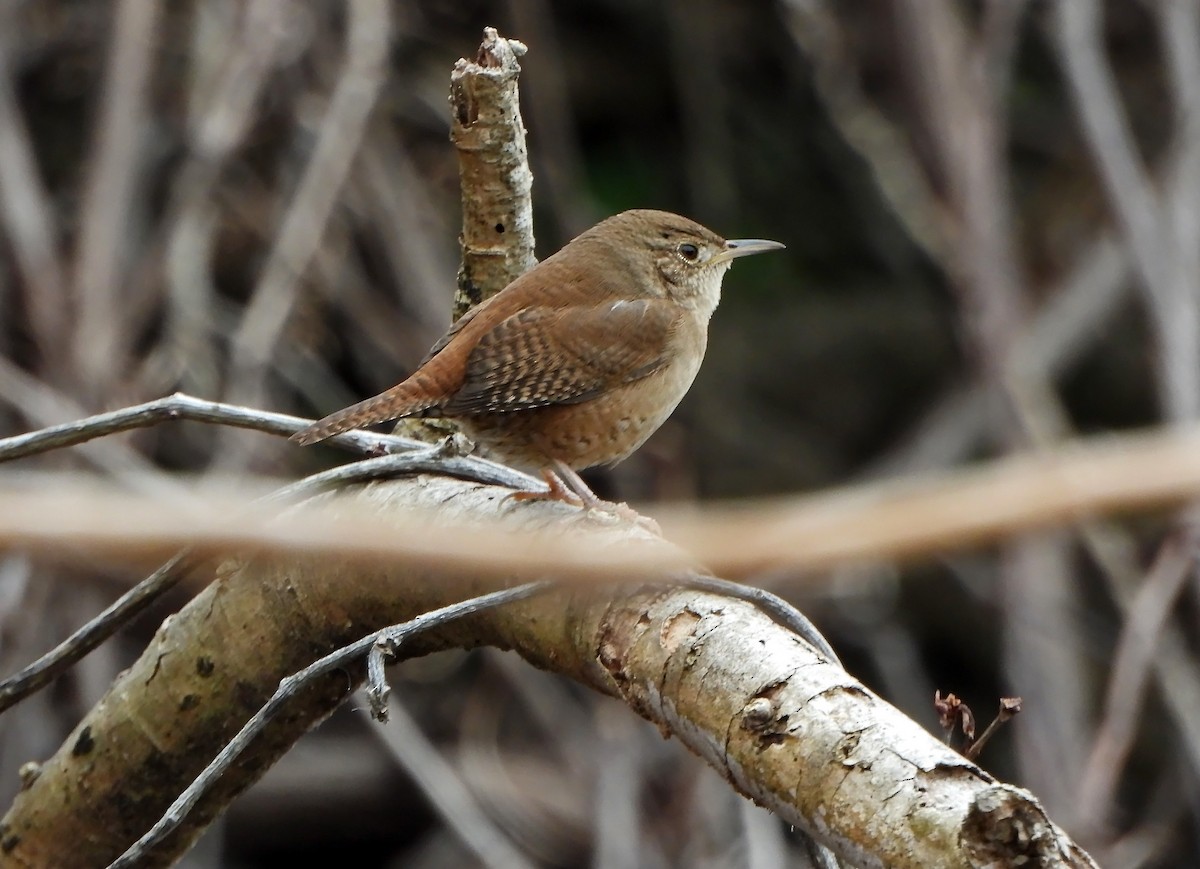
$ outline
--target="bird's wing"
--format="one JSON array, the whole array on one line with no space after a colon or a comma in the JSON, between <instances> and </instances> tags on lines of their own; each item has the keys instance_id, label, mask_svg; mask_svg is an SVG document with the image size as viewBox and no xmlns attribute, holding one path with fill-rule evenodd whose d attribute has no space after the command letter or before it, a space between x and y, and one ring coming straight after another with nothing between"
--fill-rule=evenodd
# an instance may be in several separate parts
<instances>
[{"instance_id":1,"label":"bird's wing","mask_svg":"<svg viewBox=\"0 0 1200 869\"><path fill-rule=\"evenodd\" d=\"M661 299L619 300L595 306L529 307L503 320L482 337L468 359L463 384L442 408L447 415L513 411L559 404L584 403L608 389L646 377L666 365L668 340L678 321L678 309Z\"/></svg>"}]
</instances>

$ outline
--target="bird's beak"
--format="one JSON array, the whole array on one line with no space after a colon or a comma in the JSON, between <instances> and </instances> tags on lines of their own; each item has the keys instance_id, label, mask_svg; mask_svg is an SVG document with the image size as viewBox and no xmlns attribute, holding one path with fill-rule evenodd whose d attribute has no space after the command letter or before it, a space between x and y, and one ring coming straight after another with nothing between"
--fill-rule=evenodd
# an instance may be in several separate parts
<instances>
[{"instance_id":1,"label":"bird's beak","mask_svg":"<svg viewBox=\"0 0 1200 869\"><path fill-rule=\"evenodd\" d=\"M716 259L721 260L729 260L740 257L775 250L780 250L786 248L783 244L775 241L759 239L736 239L726 241L725 250L718 253Z\"/></svg>"}]
</instances>

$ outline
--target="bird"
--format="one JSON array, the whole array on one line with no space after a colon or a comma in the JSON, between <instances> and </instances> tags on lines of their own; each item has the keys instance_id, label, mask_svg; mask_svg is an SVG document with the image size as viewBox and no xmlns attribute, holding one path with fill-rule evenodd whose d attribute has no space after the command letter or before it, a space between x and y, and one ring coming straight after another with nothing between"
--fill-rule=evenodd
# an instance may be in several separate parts
<instances>
[{"instance_id":1,"label":"bird","mask_svg":"<svg viewBox=\"0 0 1200 869\"><path fill-rule=\"evenodd\" d=\"M455 421L484 457L543 476L549 493L521 493L593 505L601 503L576 472L592 467L615 464L632 454L664 423L693 383L706 351L709 320L719 304L722 279L736 258L784 248L783 243L761 239L725 239L691 219L665 211L634 209L604 219L457 320L407 379L382 393L324 417L290 436L297 444L310 445L351 429L407 417L444 417Z\"/></svg>"}]
</instances>

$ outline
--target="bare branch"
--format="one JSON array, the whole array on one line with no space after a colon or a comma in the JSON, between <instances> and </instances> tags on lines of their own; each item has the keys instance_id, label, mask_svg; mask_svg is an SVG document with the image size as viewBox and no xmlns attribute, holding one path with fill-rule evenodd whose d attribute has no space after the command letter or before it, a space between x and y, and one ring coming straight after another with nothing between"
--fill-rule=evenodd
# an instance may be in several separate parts
<instances>
[{"instance_id":1,"label":"bare branch","mask_svg":"<svg viewBox=\"0 0 1200 869\"><path fill-rule=\"evenodd\" d=\"M44 425L82 415L85 411L78 403L0 356L0 396L31 422ZM99 467L114 475L122 477L136 475L145 480L155 476L163 486L173 486L166 475L158 472L151 462L126 444L119 443L89 444L81 453ZM0 439L0 444L21 443L24 436ZM49 427L54 430L78 426L78 421ZM32 454L19 446L11 458ZM0 445L0 462L6 458Z\"/></svg>"},{"instance_id":2,"label":"bare branch","mask_svg":"<svg viewBox=\"0 0 1200 869\"><path fill-rule=\"evenodd\" d=\"M687 559L663 540L646 550L587 545L566 529L517 532L482 526L459 527L448 514L433 521L418 509L409 524L396 528L372 513L310 504L294 509L283 524L267 511L253 511L231 521L248 499L246 491L208 492L203 500L139 496L62 479L0 490L0 544L61 555L64 541L99 552L157 554L164 558L190 543L202 551L224 551L249 546L261 551L342 554L366 559L415 558L459 565L492 577L516 570L559 571L584 578L628 571L674 570L695 560L724 576L740 576L780 566L812 571L850 562L886 558L910 558L972 546L1106 512L1162 509L1194 499L1200 491L1200 429L1188 429L1082 440L1036 455L1018 456L935 477L864 485L821 494L737 507L661 511L658 517L668 537L691 554ZM429 460L428 471L508 484L527 478L501 466L472 458L452 457ZM427 476L420 484L425 491L452 500L490 502L511 492ZM563 517L577 515L616 529L624 526L609 514L587 514L562 503L510 505L500 513Z\"/></svg>"},{"instance_id":3,"label":"bare branch","mask_svg":"<svg viewBox=\"0 0 1200 869\"><path fill-rule=\"evenodd\" d=\"M1058 0L1055 32L1059 51L1073 98L1108 195L1108 200L1129 250L1158 338L1159 387L1164 411L1171 421L1193 420L1200 411L1200 291L1190 280L1180 251L1197 244L1197 238L1179 239L1167 220L1156 194L1142 166L1124 115L1112 73L1103 52L1102 9L1096 4ZM1195 157L1185 157L1183 180L1195 184L1193 164ZM1182 94L1188 109L1190 87L1185 87Z\"/></svg>"},{"instance_id":4,"label":"bare branch","mask_svg":"<svg viewBox=\"0 0 1200 869\"><path fill-rule=\"evenodd\" d=\"M309 421L296 417L200 399L180 393L134 406L96 415L77 421L54 426L0 440L0 462L11 460L76 445L111 434L145 427L172 420L189 420L241 427L273 434L287 436L305 426ZM330 440L337 445L365 453L391 448L410 449L422 445L412 440L360 432L350 432L345 440Z\"/></svg>"},{"instance_id":5,"label":"bare branch","mask_svg":"<svg viewBox=\"0 0 1200 869\"><path fill-rule=\"evenodd\" d=\"M1156 561L1130 607L1115 653L1104 702L1104 714L1079 784L1077 818L1095 835L1105 835L1113 800L1113 795L1126 761L1143 707L1143 696L1170 612L1196 563L1191 529L1185 529L1162 545Z\"/></svg>"},{"instance_id":6,"label":"bare branch","mask_svg":"<svg viewBox=\"0 0 1200 869\"><path fill-rule=\"evenodd\" d=\"M12 77L9 40L9 25L17 10L9 5L0 11L0 71L0 210L24 287L32 334L50 372L61 371L64 361L63 354L68 345L69 311L65 278L59 257L55 218L48 193L44 187L28 130L20 111Z\"/></svg>"},{"instance_id":7,"label":"bare branch","mask_svg":"<svg viewBox=\"0 0 1200 869\"><path fill-rule=\"evenodd\" d=\"M222 750L168 808L161 819L110 865L108 869L123 869L134 866L180 826L188 814L216 780L226 773L245 750L260 735L287 704L322 676L353 668L377 643L388 642L397 647L419 633L437 628L451 621L484 612L491 608L520 601L547 590L551 584L542 582L528 584L487 594L421 614L408 621L371 634L318 660L302 670L283 679L275 693L246 723Z\"/></svg>"},{"instance_id":8,"label":"bare branch","mask_svg":"<svg viewBox=\"0 0 1200 869\"><path fill-rule=\"evenodd\" d=\"M295 304L297 279L305 272L360 145L360 139L384 78L390 27L389 4L383 0L351 0L344 67L318 134L316 145L233 341L230 395L246 403L258 403L265 370Z\"/></svg>"},{"instance_id":9,"label":"bare branch","mask_svg":"<svg viewBox=\"0 0 1200 869\"><path fill-rule=\"evenodd\" d=\"M277 435L288 436L311 422L302 418L200 399L179 393L142 404L0 440L0 463L83 443L111 434L177 420L187 420L238 427ZM425 468L523 490L544 489L544 482L502 465L482 459L439 453L433 464ZM351 431L330 439L328 444L367 455L428 448L426 443L393 435L376 434L364 431ZM362 464L316 475L324 480L333 480L330 475L343 474L342 481L365 478ZM384 462L373 477L386 476L389 472Z\"/></svg>"},{"instance_id":10,"label":"bare branch","mask_svg":"<svg viewBox=\"0 0 1200 869\"><path fill-rule=\"evenodd\" d=\"M687 589L656 589L609 596L559 590L481 616L455 629L443 629L407 649L410 654L445 645L487 643L515 649L539 666L554 669L619 697L666 732L674 733L737 787L856 863L872 862L895 866L957 865L989 855L1001 865L1026 857L1047 866L1088 864L1027 794L999 784L882 702L834 665L751 605ZM279 671L296 672L315 648L340 647L374 621L402 611L430 611L475 585L468 572L411 561L368 570L358 561L346 571L324 560L290 559L275 563L257 559L223 567L220 580L178 614L19 798L3 824L15 859L25 854L51 855L67 841L79 848L74 825L103 818L103 834L87 840L94 853L117 853L140 835L153 804L139 802L140 815L111 797L113 788L163 796L198 773L251 711L244 707ZM160 853L176 854L220 808L301 733L342 701L362 670L357 666L318 679L297 696L194 808ZM425 491L406 483L366 489L354 497L393 517L395 531L409 525L394 509L413 498L480 517L496 515L492 502ZM55 782L86 795L87 807L75 802L70 818L41 816L36 807L55 795ZM1006 835L1014 822L1030 833L1026 838ZM166 714L189 695L186 714ZM862 804L880 807L864 819Z\"/></svg>"},{"instance_id":11,"label":"bare branch","mask_svg":"<svg viewBox=\"0 0 1200 869\"><path fill-rule=\"evenodd\" d=\"M58 646L18 672L0 682L0 713L51 682L177 584L204 561L190 550L183 550L77 630ZM451 457L443 445L423 446L405 453L346 464L287 485L262 499L262 503L284 503L337 486L399 476L438 468L441 461ZM767 611L779 613L778 617L791 619L799 635L824 639L804 617L779 599L766 601ZM476 482L493 483L505 479L507 475L491 475L487 466L480 464Z\"/></svg>"},{"instance_id":12,"label":"bare branch","mask_svg":"<svg viewBox=\"0 0 1200 869\"><path fill-rule=\"evenodd\" d=\"M527 51L522 43L500 37L494 27L485 29L483 42L474 62L460 58L451 77L451 138L459 157L463 215L462 260L454 309L455 320L471 307L496 293L535 265L531 197L532 176L528 167L524 125L520 115L518 83L520 68L516 58Z\"/></svg>"},{"instance_id":13,"label":"bare branch","mask_svg":"<svg viewBox=\"0 0 1200 869\"><path fill-rule=\"evenodd\" d=\"M74 297L78 306L74 342L77 372L86 380L85 390L94 397L103 394L116 373L114 365L118 345L133 343L122 327L127 323L119 301L123 282L120 268L124 246L131 237L136 189L143 152L139 145L147 132L147 93L163 4L123 0L115 11L115 31L104 94L95 126L89 174L81 210L81 229L73 282Z\"/></svg>"},{"instance_id":14,"label":"bare branch","mask_svg":"<svg viewBox=\"0 0 1200 869\"><path fill-rule=\"evenodd\" d=\"M185 550L166 562L159 568L74 632L66 640L16 673L0 681L0 713L47 685L110 637L182 580L185 575L201 563Z\"/></svg>"}]
</instances>

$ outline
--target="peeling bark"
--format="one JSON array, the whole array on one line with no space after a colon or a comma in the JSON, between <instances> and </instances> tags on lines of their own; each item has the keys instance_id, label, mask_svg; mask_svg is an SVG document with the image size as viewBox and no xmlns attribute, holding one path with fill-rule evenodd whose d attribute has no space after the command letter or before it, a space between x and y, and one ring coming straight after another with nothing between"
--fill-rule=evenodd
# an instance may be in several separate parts
<instances>
[{"instance_id":1,"label":"peeling bark","mask_svg":"<svg viewBox=\"0 0 1200 869\"><path fill-rule=\"evenodd\" d=\"M526 52L523 43L499 37L494 28L487 28L475 62L460 58L451 76L451 140L458 151L463 214L462 259L453 318L458 319L466 310L492 296L535 265L531 195L532 175L528 165L525 131L520 112L518 82L520 67L516 58Z\"/></svg>"},{"instance_id":2,"label":"peeling bark","mask_svg":"<svg viewBox=\"0 0 1200 869\"><path fill-rule=\"evenodd\" d=\"M907 867L1011 865L1021 856L1040 866L1085 866L1091 864L1049 820L1030 794L994 781L750 604L684 588L564 589L454 624L400 650L409 657L440 648L488 645L515 650L534 664L619 697L668 735L677 737L746 794L857 865ZM477 580L434 563L380 565L333 559L246 559L226 561L211 586L164 624L139 661L123 674L16 801L0 825L0 852L5 866L93 867L110 861L149 826L286 676L337 647L391 623L486 590ZM458 520L496 518L513 527L565 522L587 528L610 546L655 540L643 528L594 521L573 507L545 502L496 507L507 491L444 478L425 477L378 484L333 497L364 501L385 515L400 508L439 508ZM147 865L166 865L179 856L214 817L301 736L345 699L362 677L355 671L323 680L292 704Z\"/></svg>"}]
</instances>

